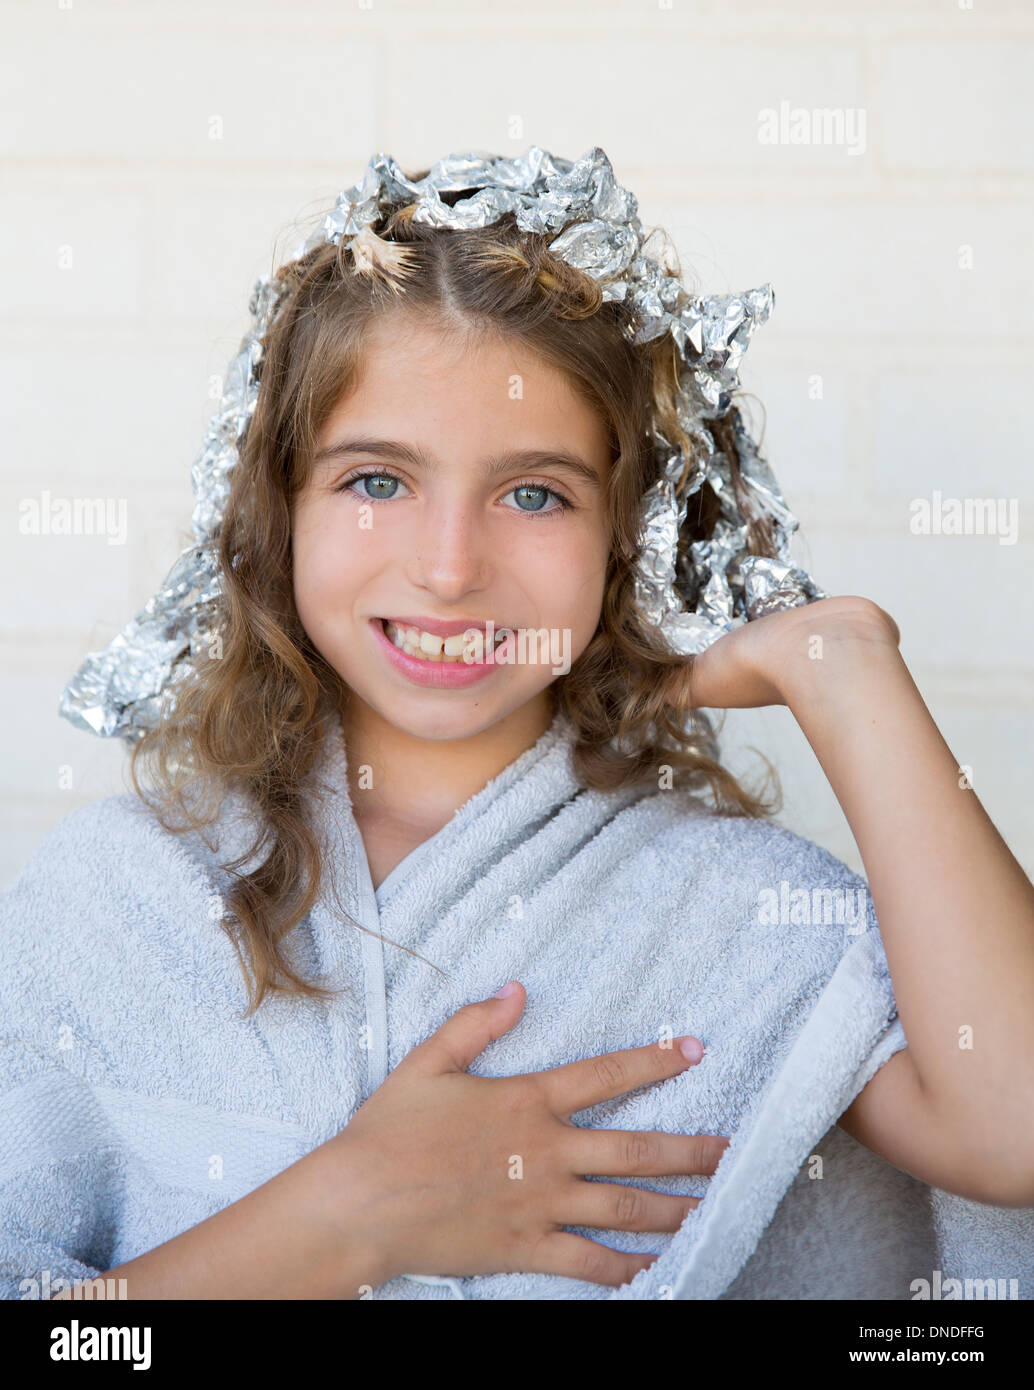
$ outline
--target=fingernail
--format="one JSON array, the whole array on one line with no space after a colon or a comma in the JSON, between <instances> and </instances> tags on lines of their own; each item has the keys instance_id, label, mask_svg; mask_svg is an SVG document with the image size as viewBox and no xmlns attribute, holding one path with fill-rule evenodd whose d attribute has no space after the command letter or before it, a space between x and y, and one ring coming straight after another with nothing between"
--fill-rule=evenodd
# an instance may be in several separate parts
<instances>
[{"instance_id":1,"label":"fingernail","mask_svg":"<svg viewBox=\"0 0 1034 1390\"><path fill-rule=\"evenodd\" d=\"M492 997L505 998L513 994L516 988L515 982L510 981L498 990Z\"/></svg>"},{"instance_id":2,"label":"fingernail","mask_svg":"<svg viewBox=\"0 0 1034 1390\"><path fill-rule=\"evenodd\" d=\"M679 1040L679 1050L686 1059L693 1063L701 1061L704 1049L701 1042L694 1037L688 1036Z\"/></svg>"}]
</instances>

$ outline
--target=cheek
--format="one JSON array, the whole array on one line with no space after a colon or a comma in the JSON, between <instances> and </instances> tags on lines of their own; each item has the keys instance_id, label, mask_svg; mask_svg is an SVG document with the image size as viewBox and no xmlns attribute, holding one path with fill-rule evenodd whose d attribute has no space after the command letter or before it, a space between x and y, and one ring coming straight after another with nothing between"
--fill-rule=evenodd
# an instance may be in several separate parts
<instances>
[{"instance_id":1,"label":"cheek","mask_svg":"<svg viewBox=\"0 0 1034 1390\"><path fill-rule=\"evenodd\" d=\"M360 584L361 548L326 525L321 525L314 519L301 515L292 531L292 579L294 596L299 615L310 634L328 619L336 617L346 608Z\"/></svg>"},{"instance_id":2,"label":"cheek","mask_svg":"<svg viewBox=\"0 0 1034 1390\"><path fill-rule=\"evenodd\" d=\"M606 569L609 551L596 532L592 531L569 540L568 544L547 546L539 554L535 568L536 586L540 599L540 611L551 614L555 625L571 628L571 642L583 648L593 635L598 624L606 578Z\"/></svg>"}]
</instances>

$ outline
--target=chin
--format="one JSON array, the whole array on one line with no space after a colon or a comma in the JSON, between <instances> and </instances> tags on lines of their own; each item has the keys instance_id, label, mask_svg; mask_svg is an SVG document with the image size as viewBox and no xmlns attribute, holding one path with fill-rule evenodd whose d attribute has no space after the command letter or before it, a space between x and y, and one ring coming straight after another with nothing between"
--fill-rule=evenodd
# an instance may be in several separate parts
<instances>
[{"instance_id":1,"label":"chin","mask_svg":"<svg viewBox=\"0 0 1034 1390\"><path fill-rule=\"evenodd\" d=\"M436 697L418 696L413 700L367 701L379 716L401 733L413 739L432 741L450 741L471 738L483 732L509 712L509 708L500 706L498 701L486 700L483 696L469 697L457 702L454 695Z\"/></svg>"},{"instance_id":2,"label":"chin","mask_svg":"<svg viewBox=\"0 0 1034 1390\"><path fill-rule=\"evenodd\" d=\"M476 737L534 700L542 697L545 688L490 690L446 691L416 690L411 693L357 686L348 682L347 676L343 676L350 689L382 720L400 733L413 739L431 741L457 741Z\"/></svg>"}]
</instances>

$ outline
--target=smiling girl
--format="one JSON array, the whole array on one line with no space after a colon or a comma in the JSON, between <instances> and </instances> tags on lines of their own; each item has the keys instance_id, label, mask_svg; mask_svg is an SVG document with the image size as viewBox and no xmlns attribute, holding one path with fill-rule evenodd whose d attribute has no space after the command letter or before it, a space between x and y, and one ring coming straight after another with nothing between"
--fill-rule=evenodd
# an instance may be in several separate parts
<instances>
[{"instance_id":1,"label":"smiling girl","mask_svg":"<svg viewBox=\"0 0 1034 1390\"><path fill-rule=\"evenodd\" d=\"M844 1231L837 1296L905 1297L914 1250L887 1271L888 1204L922 1184L1000 1208L1034 1205L1034 890L959 771L905 666L894 619L865 597L831 597L746 622L693 659L674 655L640 618L633 595L641 497L657 476L651 429L678 439L671 339L633 346L622 331L625 308L509 218L462 232L415 222L411 205L388 210L362 239L318 246L278 272L287 297L264 341L259 397L241 447L217 547L225 594L221 643L133 752L134 797L111 798L62 821L3 901L4 978L25 980L28 1004L5 1004L7 1117L19 1133L38 1126L3 1179L4 1276L125 1277L131 1297L526 1297L659 1296L644 1271L690 1236L718 1167L753 1161L782 1173L750 1225L724 1187L731 1253L694 1255L697 1296L752 1296L733 1285L798 1167L822 1138L863 1209L862 1236ZM861 938L827 922L775 927L758 919L758 894L781 884L852 892L863 883L831 855L770 822L771 807L712 758L693 711L771 705L790 708L826 773L861 849L874 911ZM883 945L899 1018L878 1008L858 1054L834 1064L835 1034L851 1032L830 983L873 1001ZM793 1123L816 1099L795 1077L811 1048L843 1097L782 1153L772 1137L773 1106ZM84 929L74 905L92 899L87 874L133 875ZM704 488L681 544L710 538L719 500ZM44 1036L53 1019L68 1018L77 1047L57 1060ZM741 487L731 418L708 424ZM828 1269L798 1269L798 1295L818 1297ZM40 1122L38 1097L62 1089L62 1117ZM70 1146L68 1114L92 1137ZM828 1219L798 1203L795 1224ZM763 528L750 528L753 554L766 554ZM847 1134L869 1153L856 1168ZM154 789L136 780L150 758Z\"/></svg>"}]
</instances>

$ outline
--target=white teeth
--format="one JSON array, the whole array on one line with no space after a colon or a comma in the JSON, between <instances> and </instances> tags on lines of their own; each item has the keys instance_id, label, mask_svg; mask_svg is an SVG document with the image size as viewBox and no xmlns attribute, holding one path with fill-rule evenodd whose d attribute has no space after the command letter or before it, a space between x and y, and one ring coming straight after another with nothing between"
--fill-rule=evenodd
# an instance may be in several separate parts
<instances>
[{"instance_id":1,"label":"white teeth","mask_svg":"<svg viewBox=\"0 0 1034 1390\"><path fill-rule=\"evenodd\" d=\"M456 634L444 639L439 635L409 626L399 627L390 620L384 619L385 633L396 647L411 656L433 662L443 661L452 662L463 661L468 652L473 662L483 661L485 648L485 631L478 628L468 629L466 633ZM494 646L498 646L505 637L507 629L496 630Z\"/></svg>"}]
</instances>

